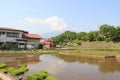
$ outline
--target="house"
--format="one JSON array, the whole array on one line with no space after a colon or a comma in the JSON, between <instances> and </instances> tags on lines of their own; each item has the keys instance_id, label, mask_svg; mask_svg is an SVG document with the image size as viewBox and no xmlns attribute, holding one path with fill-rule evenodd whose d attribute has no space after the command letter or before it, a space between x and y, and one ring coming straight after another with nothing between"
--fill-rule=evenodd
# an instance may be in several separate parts
<instances>
[{"instance_id":1,"label":"house","mask_svg":"<svg viewBox=\"0 0 120 80\"><path fill-rule=\"evenodd\" d=\"M27 43L27 48L29 48L38 47L39 43L39 42L41 38L38 34L29 34L25 33L24 35L23 33L23 37L27 40L26 45Z\"/></svg>"},{"instance_id":2,"label":"house","mask_svg":"<svg viewBox=\"0 0 120 80\"><path fill-rule=\"evenodd\" d=\"M43 45L43 48L48 49L57 47L56 46L54 40L50 39L41 39L39 44Z\"/></svg>"},{"instance_id":3,"label":"house","mask_svg":"<svg viewBox=\"0 0 120 80\"><path fill-rule=\"evenodd\" d=\"M2 27L0 27L0 45L1 49L4 43L5 47L5 48L9 49L14 48L27 48L28 45L33 47L37 47L39 43L39 40L42 38L37 34L30 34L26 31L17 29Z\"/></svg>"}]
</instances>

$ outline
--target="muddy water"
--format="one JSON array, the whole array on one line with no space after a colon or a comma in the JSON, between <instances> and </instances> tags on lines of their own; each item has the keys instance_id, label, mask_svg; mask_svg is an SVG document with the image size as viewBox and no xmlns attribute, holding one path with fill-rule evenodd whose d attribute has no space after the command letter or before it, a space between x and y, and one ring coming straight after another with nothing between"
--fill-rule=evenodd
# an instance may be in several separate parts
<instances>
[{"instance_id":1,"label":"muddy water","mask_svg":"<svg viewBox=\"0 0 120 80\"><path fill-rule=\"evenodd\" d=\"M27 65L30 71L26 72L25 75L30 74L37 72L41 70L47 70L47 71L49 74L54 76L60 80L120 80L120 60L113 59L99 60L83 58L68 57L64 56L56 55L47 54L43 54L42 56L41 54L39 58L40 62L32 64L29 64Z\"/></svg>"},{"instance_id":2,"label":"muddy water","mask_svg":"<svg viewBox=\"0 0 120 80\"><path fill-rule=\"evenodd\" d=\"M41 70L47 70L47 71L49 74L54 76L60 80L120 80L120 59L109 59L99 60L84 58L80 58L70 57L62 56L55 54L45 54L41 55L37 54L24 54L20 55L16 54L17 55L1 55L0 58L0 63L7 63L9 67L10 66L17 67L18 64L22 64L24 63L28 65L29 71L22 75L19 75L24 77L28 74L32 74L40 71ZM14 77L16 78L19 77L19 76Z\"/></svg>"}]
</instances>

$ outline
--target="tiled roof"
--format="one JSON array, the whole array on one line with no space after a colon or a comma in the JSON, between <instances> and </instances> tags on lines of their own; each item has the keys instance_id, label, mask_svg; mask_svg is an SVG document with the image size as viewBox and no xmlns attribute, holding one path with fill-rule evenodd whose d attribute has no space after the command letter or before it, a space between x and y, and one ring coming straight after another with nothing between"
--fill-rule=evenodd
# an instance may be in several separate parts
<instances>
[{"instance_id":1,"label":"tiled roof","mask_svg":"<svg viewBox=\"0 0 120 80\"><path fill-rule=\"evenodd\" d=\"M41 38L40 35L36 34L24 34L24 37L29 38L36 39L40 39Z\"/></svg>"},{"instance_id":2,"label":"tiled roof","mask_svg":"<svg viewBox=\"0 0 120 80\"><path fill-rule=\"evenodd\" d=\"M11 28L5 27L0 27L0 30L4 30L13 31L17 31L26 32L26 31L18 29Z\"/></svg>"}]
</instances>

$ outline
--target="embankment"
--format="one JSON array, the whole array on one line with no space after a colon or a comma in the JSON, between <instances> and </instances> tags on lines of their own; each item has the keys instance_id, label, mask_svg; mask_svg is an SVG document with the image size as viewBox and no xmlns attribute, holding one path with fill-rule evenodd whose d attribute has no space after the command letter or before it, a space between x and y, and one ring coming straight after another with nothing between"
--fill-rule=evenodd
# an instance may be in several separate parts
<instances>
[{"instance_id":1,"label":"embankment","mask_svg":"<svg viewBox=\"0 0 120 80\"><path fill-rule=\"evenodd\" d=\"M87 58L100 59L112 58L116 58L116 56L101 56L95 55L83 54L79 54L71 53L67 53L59 52L59 54L65 56L78 57L83 57Z\"/></svg>"}]
</instances>

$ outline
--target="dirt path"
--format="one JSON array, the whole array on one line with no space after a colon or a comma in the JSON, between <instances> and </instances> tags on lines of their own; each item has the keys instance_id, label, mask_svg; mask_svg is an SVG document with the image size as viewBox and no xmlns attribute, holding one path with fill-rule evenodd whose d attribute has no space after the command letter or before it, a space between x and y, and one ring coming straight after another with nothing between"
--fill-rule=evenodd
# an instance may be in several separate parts
<instances>
[{"instance_id":1,"label":"dirt path","mask_svg":"<svg viewBox=\"0 0 120 80\"><path fill-rule=\"evenodd\" d=\"M1 79L0 80L2 79L3 80L16 80L11 77L5 74L0 72L0 77Z\"/></svg>"}]
</instances>

